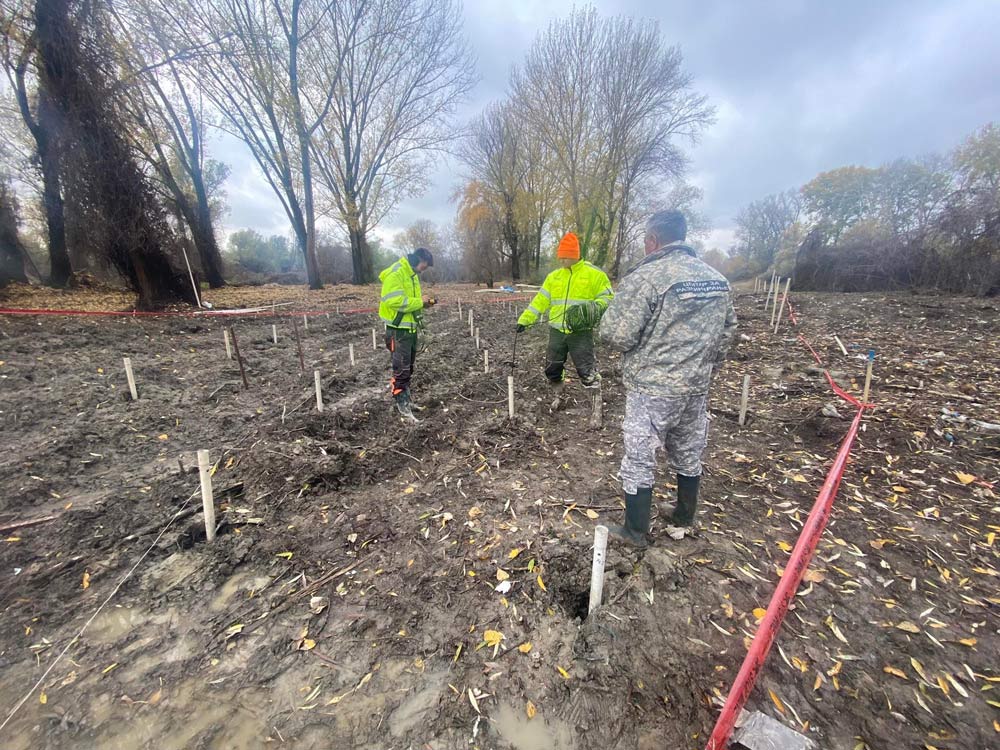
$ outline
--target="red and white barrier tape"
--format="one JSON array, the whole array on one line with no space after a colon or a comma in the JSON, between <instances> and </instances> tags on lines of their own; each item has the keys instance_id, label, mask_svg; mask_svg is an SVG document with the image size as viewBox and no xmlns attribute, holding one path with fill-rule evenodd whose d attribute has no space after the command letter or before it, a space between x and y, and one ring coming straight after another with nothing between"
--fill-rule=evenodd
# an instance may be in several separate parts
<instances>
[{"instance_id":1,"label":"red and white barrier tape","mask_svg":"<svg viewBox=\"0 0 1000 750\"><path fill-rule=\"evenodd\" d=\"M765 662L785 616L814 554L821 535L827 524L865 409L874 407L871 403L865 404L839 387L825 368L824 373L833 391L847 402L857 407L857 412L805 523L783 574L773 595L727 698L706 746L706 750L723 750L727 748L737 719L755 685L756 679ZM797 337L809 350L819 365L823 365L822 359L804 336L798 332ZM798 321L789 300L790 318L797 327Z\"/></svg>"}]
</instances>

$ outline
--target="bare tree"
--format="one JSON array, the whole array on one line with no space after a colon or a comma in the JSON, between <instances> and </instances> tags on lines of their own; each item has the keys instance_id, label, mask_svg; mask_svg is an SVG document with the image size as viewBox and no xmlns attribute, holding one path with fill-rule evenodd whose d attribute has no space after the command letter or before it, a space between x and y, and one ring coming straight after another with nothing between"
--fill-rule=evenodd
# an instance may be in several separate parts
<instances>
[{"instance_id":1,"label":"bare tree","mask_svg":"<svg viewBox=\"0 0 1000 750\"><path fill-rule=\"evenodd\" d=\"M506 249L501 260L509 260L512 279L516 281L522 277L521 261L527 233L523 214L527 206L527 176L529 165L529 147L509 105L494 103L489 106L474 123L461 151L463 159L470 168L473 177L491 196L496 203L500 219L500 226Z\"/></svg>"},{"instance_id":2,"label":"bare tree","mask_svg":"<svg viewBox=\"0 0 1000 750\"><path fill-rule=\"evenodd\" d=\"M15 196L5 176L0 175L0 288L12 282L27 282L24 266L26 252L19 238Z\"/></svg>"},{"instance_id":3,"label":"bare tree","mask_svg":"<svg viewBox=\"0 0 1000 750\"><path fill-rule=\"evenodd\" d=\"M210 288L219 288L225 284L222 260L213 224L210 182L213 170L206 167L205 145L208 117L202 94L189 71L203 55L203 51L178 48L177 41L163 31L169 25L154 3L134 0L133 4L111 9L123 35L131 41L123 52L123 98L131 116L138 126L129 132L134 147L149 163L163 187L167 200L178 216L180 233L187 226Z\"/></svg>"},{"instance_id":4,"label":"bare tree","mask_svg":"<svg viewBox=\"0 0 1000 750\"><path fill-rule=\"evenodd\" d=\"M212 52L199 58L196 68L199 85L223 116L224 128L247 144L264 177L283 206L302 251L310 289L323 288L316 256L316 187L313 173L314 145L318 130L329 113L335 90L330 84L339 78L339 58L326 42L337 3L327 0L149 0L157 4L179 46Z\"/></svg>"},{"instance_id":5,"label":"bare tree","mask_svg":"<svg viewBox=\"0 0 1000 750\"><path fill-rule=\"evenodd\" d=\"M512 91L520 112L551 153L567 201L569 222L583 238L583 245L598 263L612 260L617 270L627 233L622 229L639 185L649 176L668 182L681 175L686 164L675 142L678 137L693 140L714 116L704 97L691 90L691 78L682 71L682 57L678 48L664 46L657 23L624 18L602 19L593 8L575 11L566 19L556 21L535 41L522 68L512 73Z\"/></svg>"},{"instance_id":6,"label":"bare tree","mask_svg":"<svg viewBox=\"0 0 1000 750\"><path fill-rule=\"evenodd\" d=\"M773 264L780 249L787 230L797 222L803 210L802 199L797 191L787 191L770 195L752 202L740 210L736 217L736 225L737 253L746 259L750 273L759 273L768 268Z\"/></svg>"},{"instance_id":7,"label":"bare tree","mask_svg":"<svg viewBox=\"0 0 1000 750\"><path fill-rule=\"evenodd\" d=\"M60 287L67 285L72 272L66 237L66 220L61 180L61 150L58 114L46 91L38 87L38 48L35 30L34 5L30 0L4 0L0 5L0 19L4 68L16 96L21 116L35 143L36 163L42 179L42 202L45 213L50 267L48 283L53 286Z\"/></svg>"},{"instance_id":8,"label":"bare tree","mask_svg":"<svg viewBox=\"0 0 1000 750\"><path fill-rule=\"evenodd\" d=\"M173 267L169 254L172 238L154 194L121 132L130 126L115 108L114 85L108 71L114 69L110 30L101 4L76 0L37 0L34 15L39 64L39 85L55 110L64 160L62 169L67 191L85 215L107 235L107 258L139 294L138 305L148 309L178 300L197 301L186 279Z\"/></svg>"},{"instance_id":9,"label":"bare tree","mask_svg":"<svg viewBox=\"0 0 1000 750\"><path fill-rule=\"evenodd\" d=\"M317 167L330 198L330 211L350 237L354 283L365 283L374 277L366 235L403 199L424 189L430 156L446 147L457 135L448 121L458 102L473 85L472 59L461 33L461 11L455 0L344 0L333 7L334 23L322 27L321 41L340 66L325 68L322 89L331 92L331 117L316 121L320 139L313 144Z\"/></svg>"}]
</instances>

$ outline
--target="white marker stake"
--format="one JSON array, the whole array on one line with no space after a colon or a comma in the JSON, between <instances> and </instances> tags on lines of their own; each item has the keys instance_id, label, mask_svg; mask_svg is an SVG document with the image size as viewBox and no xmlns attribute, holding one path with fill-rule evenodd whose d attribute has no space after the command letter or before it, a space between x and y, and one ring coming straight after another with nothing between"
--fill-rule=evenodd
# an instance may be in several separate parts
<instances>
[{"instance_id":1,"label":"white marker stake","mask_svg":"<svg viewBox=\"0 0 1000 750\"><path fill-rule=\"evenodd\" d=\"M489 349L484 350L484 372L489 373Z\"/></svg>"},{"instance_id":2,"label":"white marker stake","mask_svg":"<svg viewBox=\"0 0 1000 750\"><path fill-rule=\"evenodd\" d=\"M228 329L224 329L224 340L226 352L227 359L232 360L232 347Z\"/></svg>"},{"instance_id":3,"label":"white marker stake","mask_svg":"<svg viewBox=\"0 0 1000 750\"><path fill-rule=\"evenodd\" d=\"M373 328L371 330L372 335L372 339L373 351L377 351L377 347L376 330L377 329Z\"/></svg>"},{"instance_id":4,"label":"white marker stake","mask_svg":"<svg viewBox=\"0 0 1000 750\"><path fill-rule=\"evenodd\" d=\"M777 306L778 296L780 292L781 280L779 277L776 282L775 291L772 300L771 310L770 327L773 328L775 323L775 319L777 314Z\"/></svg>"},{"instance_id":5,"label":"white marker stake","mask_svg":"<svg viewBox=\"0 0 1000 750\"><path fill-rule=\"evenodd\" d=\"M868 355L865 381L862 399L862 404L867 404L869 396L873 373L873 367L875 355L874 350L870 350Z\"/></svg>"},{"instance_id":6,"label":"white marker stake","mask_svg":"<svg viewBox=\"0 0 1000 750\"><path fill-rule=\"evenodd\" d=\"M461 321L462 318L462 306L461 299L459 299L458 302L458 316Z\"/></svg>"},{"instance_id":7,"label":"white marker stake","mask_svg":"<svg viewBox=\"0 0 1000 750\"><path fill-rule=\"evenodd\" d=\"M276 330L276 325L272 325L272 331L273 343L276 344L278 343L277 331Z\"/></svg>"},{"instance_id":8,"label":"white marker stake","mask_svg":"<svg viewBox=\"0 0 1000 750\"><path fill-rule=\"evenodd\" d=\"M479 327L475 328L475 342L477 350L480 348L480 332Z\"/></svg>"},{"instance_id":9,"label":"white marker stake","mask_svg":"<svg viewBox=\"0 0 1000 750\"><path fill-rule=\"evenodd\" d=\"M509 417L513 418L515 413L514 404L514 378L511 374L508 378L508 409Z\"/></svg>"},{"instance_id":10,"label":"white marker stake","mask_svg":"<svg viewBox=\"0 0 1000 750\"><path fill-rule=\"evenodd\" d=\"M594 541L594 548L588 614L592 613L601 606L603 592L603 585L608 535L608 527L598 524L595 528Z\"/></svg>"},{"instance_id":11,"label":"white marker stake","mask_svg":"<svg viewBox=\"0 0 1000 750\"><path fill-rule=\"evenodd\" d=\"M351 366L355 366L355 360L354 347L353 343L349 343L349 357Z\"/></svg>"},{"instance_id":12,"label":"white marker stake","mask_svg":"<svg viewBox=\"0 0 1000 750\"><path fill-rule=\"evenodd\" d=\"M197 452L205 525L207 542L214 541L216 534L216 525L210 463L208 450L198 450Z\"/></svg>"},{"instance_id":13,"label":"white marker stake","mask_svg":"<svg viewBox=\"0 0 1000 750\"><path fill-rule=\"evenodd\" d=\"M132 400L136 401L138 398L135 380L130 357L125 357L123 360Z\"/></svg>"},{"instance_id":14,"label":"white marker stake","mask_svg":"<svg viewBox=\"0 0 1000 750\"><path fill-rule=\"evenodd\" d=\"M833 335L834 339L842 352L844 356L848 356L848 352L842 342L837 335Z\"/></svg>"},{"instance_id":15,"label":"white marker stake","mask_svg":"<svg viewBox=\"0 0 1000 750\"><path fill-rule=\"evenodd\" d=\"M791 282L791 278L789 277L786 282L785 289L774 327L774 334L777 334L780 324L784 308L786 304Z\"/></svg>"},{"instance_id":16,"label":"white marker stake","mask_svg":"<svg viewBox=\"0 0 1000 750\"><path fill-rule=\"evenodd\" d=\"M319 370L314 370L314 376L317 410L322 413L324 409L322 394L321 376Z\"/></svg>"},{"instance_id":17,"label":"white marker stake","mask_svg":"<svg viewBox=\"0 0 1000 750\"><path fill-rule=\"evenodd\" d=\"M471 309L469 312L469 317L470 337L475 336L475 331L473 317L473 312Z\"/></svg>"},{"instance_id":18,"label":"white marker stake","mask_svg":"<svg viewBox=\"0 0 1000 750\"><path fill-rule=\"evenodd\" d=\"M748 406L749 391L750 381L751 379L749 374L744 376L741 398L739 416L739 425L743 426L745 423L746 414Z\"/></svg>"},{"instance_id":19,"label":"white marker stake","mask_svg":"<svg viewBox=\"0 0 1000 750\"><path fill-rule=\"evenodd\" d=\"M308 331L308 317L304 315L303 316L304 331Z\"/></svg>"}]
</instances>

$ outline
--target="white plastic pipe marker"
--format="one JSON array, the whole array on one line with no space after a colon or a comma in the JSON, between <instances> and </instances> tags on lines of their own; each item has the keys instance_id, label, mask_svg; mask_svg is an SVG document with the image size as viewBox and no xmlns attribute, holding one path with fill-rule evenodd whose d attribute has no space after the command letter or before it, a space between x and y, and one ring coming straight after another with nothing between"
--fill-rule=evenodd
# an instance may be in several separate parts
<instances>
[{"instance_id":1,"label":"white plastic pipe marker","mask_svg":"<svg viewBox=\"0 0 1000 750\"><path fill-rule=\"evenodd\" d=\"M592 613L600 606L602 598L608 534L608 527L601 525L595 527L593 560L588 614Z\"/></svg>"}]
</instances>

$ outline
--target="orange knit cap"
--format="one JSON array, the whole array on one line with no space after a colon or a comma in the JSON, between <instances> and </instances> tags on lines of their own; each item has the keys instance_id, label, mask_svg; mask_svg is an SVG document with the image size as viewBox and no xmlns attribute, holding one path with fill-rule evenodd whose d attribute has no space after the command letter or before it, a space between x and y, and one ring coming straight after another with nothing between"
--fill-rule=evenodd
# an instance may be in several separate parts
<instances>
[{"instance_id":1,"label":"orange knit cap","mask_svg":"<svg viewBox=\"0 0 1000 750\"><path fill-rule=\"evenodd\" d=\"M579 242L577 237L573 232L569 232L564 235L559 244L557 250L557 258L562 259L580 259L581 255Z\"/></svg>"}]
</instances>

